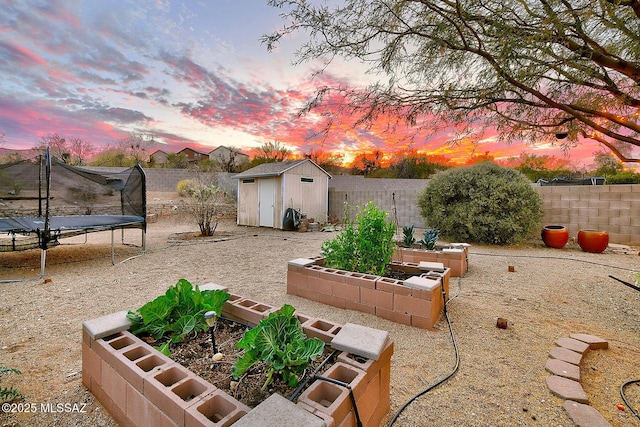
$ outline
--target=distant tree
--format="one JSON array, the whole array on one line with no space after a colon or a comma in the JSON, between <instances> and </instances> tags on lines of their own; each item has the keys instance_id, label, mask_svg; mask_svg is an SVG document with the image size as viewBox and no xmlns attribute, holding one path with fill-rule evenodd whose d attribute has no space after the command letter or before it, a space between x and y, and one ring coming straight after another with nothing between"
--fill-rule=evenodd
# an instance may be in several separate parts
<instances>
[{"instance_id":1,"label":"distant tree","mask_svg":"<svg viewBox=\"0 0 640 427\"><path fill-rule=\"evenodd\" d=\"M48 148L51 156L65 163L70 163L71 157L70 150L66 138L55 133L48 133L40 138L39 143L32 148L43 153Z\"/></svg>"},{"instance_id":2,"label":"distant tree","mask_svg":"<svg viewBox=\"0 0 640 427\"><path fill-rule=\"evenodd\" d=\"M263 162L261 163L272 162L282 162L291 158L293 154L292 150L288 148L282 143L278 141L269 141L262 144L255 152L254 159L257 159Z\"/></svg>"},{"instance_id":3,"label":"distant tree","mask_svg":"<svg viewBox=\"0 0 640 427\"><path fill-rule=\"evenodd\" d=\"M43 153L48 146L50 155L65 163L73 165L81 165L85 164L87 160L95 151L95 146L90 142L78 137L65 137L55 133L50 133L40 138L39 143L33 148Z\"/></svg>"},{"instance_id":4,"label":"distant tree","mask_svg":"<svg viewBox=\"0 0 640 427\"><path fill-rule=\"evenodd\" d=\"M130 167L135 165L134 160L120 147L107 147L107 148L97 153L89 164L93 166L112 167Z\"/></svg>"},{"instance_id":5,"label":"distant tree","mask_svg":"<svg viewBox=\"0 0 640 427\"><path fill-rule=\"evenodd\" d=\"M399 158L392 161L388 169L391 171L394 178L419 179L427 179L439 171L450 168L448 167L436 162L432 161L428 155L421 155L414 151L402 154Z\"/></svg>"},{"instance_id":6,"label":"distant tree","mask_svg":"<svg viewBox=\"0 0 640 427\"><path fill-rule=\"evenodd\" d=\"M305 158L307 158L315 162L319 166L325 170L330 173L337 172L341 169L341 165L342 157L340 154L318 150L312 150L307 153L303 154Z\"/></svg>"},{"instance_id":7,"label":"distant tree","mask_svg":"<svg viewBox=\"0 0 640 427\"><path fill-rule=\"evenodd\" d=\"M353 163L353 171L357 174L361 174L367 176L371 175L375 171L382 167L382 162L384 154L381 150L377 149L372 152L368 153L364 153L357 155Z\"/></svg>"},{"instance_id":8,"label":"distant tree","mask_svg":"<svg viewBox=\"0 0 640 427\"><path fill-rule=\"evenodd\" d=\"M187 155L184 153L171 153L167 155L166 166L168 168L187 169L189 166L189 161Z\"/></svg>"},{"instance_id":9,"label":"distant tree","mask_svg":"<svg viewBox=\"0 0 640 427\"><path fill-rule=\"evenodd\" d=\"M603 152L599 152L595 154L594 159L596 165L596 169L594 170L593 174L597 176L608 176L617 174L623 170L623 166L620 161L616 157L609 153Z\"/></svg>"},{"instance_id":10,"label":"distant tree","mask_svg":"<svg viewBox=\"0 0 640 427\"><path fill-rule=\"evenodd\" d=\"M127 136L118 140L118 146L133 159L134 163L145 164L149 158L150 150L155 143L155 141L152 134L137 132L130 132Z\"/></svg>"},{"instance_id":11,"label":"distant tree","mask_svg":"<svg viewBox=\"0 0 640 427\"><path fill-rule=\"evenodd\" d=\"M237 149L232 146L227 148L226 146L227 150L222 150L213 160L219 170L230 173L237 173L241 171L246 165L247 161L245 156Z\"/></svg>"},{"instance_id":12,"label":"distant tree","mask_svg":"<svg viewBox=\"0 0 640 427\"><path fill-rule=\"evenodd\" d=\"M71 160L71 164L76 165L84 165L96 150L94 145L90 142L77 137L70 137L72 138L67 138L67 142L69 150Z\"/></svg>"},{"instance_id":13,"label":"distant tree","mask_svg":"<svg viewBox=\"0 0 640 427\"><path fill-rule=\"evenodd\" d=\"M504 140L555 143L569 147L590 139L601 143L623 161L640 163L640 158L629 158L621 147L640 148L640 4L638 0L523 1L519 0L486 1L470 0L449 1L437 0L346 0L336 3L301 0L269 0L268 4L283 9L284 28L262 38L268 49L273 49L284 35L299 33L304 37L295 59L297 64L320 60L326 70L334 58L360 61L369 66L370 74L378 74L382 77L364 90L345 87L320 89L304 111L322 105L323 99L344 97L346 117L358 125L375 123L377 119L392 115L411 126L438 127L456 125L461 128L496 127Z\"/></svg>"},{"instance_id":14,"label":"distant tree","mask_svg":"<svg viewBox=\"0 0 640 427\"><path fill-rule=\"evenodd\" d=\"M570 167L568 160L546 155L539 155L523 152L517 157L513 157L499 163L503 166L512 168L519 171L529 178L532 182L536 182L540 179L551 179L561 177L570 177L576 174Z\"/></svg>"}]
</instances>

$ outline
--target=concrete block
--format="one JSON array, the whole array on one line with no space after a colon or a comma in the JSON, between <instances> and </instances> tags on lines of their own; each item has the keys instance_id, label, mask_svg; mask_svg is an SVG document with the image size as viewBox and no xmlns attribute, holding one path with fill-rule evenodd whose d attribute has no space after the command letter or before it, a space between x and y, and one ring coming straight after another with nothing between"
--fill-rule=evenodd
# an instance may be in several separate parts
<instances>
[{"instance_id":1,"label":"concrete block","mask_svg":"<svg viewBox=\"0 0 640 427\"><path fill-rule=\"evenodd\" d=\"M346 299L342 298L336 296L323 294L319 294L318 296L318 300L320 303L343 309L347 308L346 307Z\"/></svg>"},{"instance_id":2,"label":"concrete block","mask_svg":"<svg viewBox=\"0 0 640 427\"><path fill-rule=\"evenodd\" d=\"M427 271L445 272L445 267L444 263L438 262L421 261L418 263L418 267L420 270Z\"/></svg>"},{"instance_id":3,"label":"concrete block","mask_svg":"<svg viewBox=\"0 0 640 427\"><path fill-rule=\"evenodd\" d=\"M341 329L333 338L330 343L333 348L370 359L377 360L385 347L389 336L388 332L351 323L346 323Z\"/></svg>"},{"instance_id":4,"label":"concrete block","mask_svg":"<svg viewBox=\"0 0 640 427\"><path fill-rule=\"evenodd\" d=\"M342 282L341 283L335 282L332 286L332 295L336 297L351 301L360 302L360 287L356 286L352 286Z\"/></svg>"},{"instance_id":5,"label":"concrete block","mask_svg":"<svg viewBox=\"0 0 640 427\"><path fill-rule=\"evenodd\" d=\"M313 321L307 322L302 325L304 333L309 337L316 337L326 343L329 343L341 329L343 326L326 320L320 319L313 319Z\"/></svg>"},{"instance_id":6,"label":"concrete block","mask_svg":"<svg viewBox=\"0 0 640 427\"><path fill-rule=\"evenodd\" d=\"M299 258L295 259L288 262L288 265L294 266L303 267L309 266L315 264L316 261L312 259L306 258Z\"/></svg>"},{"instance_id":7,"label":"concrete block","mask_svg":"<svg viewBox=\"0 0 640 427\"><path fill-rule=\"evenodd\" d=\"M366 373L357 367L340 362L336 362L331 368L325 372L323 376L348 384L352 390L356 401L359 400L365 391L367 385L366 378Z\"/></svg>"},{"instance_id":8,"label":"concrete block","mask_svg":"<svg viewBox=\"0 0 640 427\"><path fill-rule=\"evenodd\" d=\"M379 307L388 310L393 310L393 301L394 295L393 293L375 289L361 288L361 303L373 307Z\"/></svg>"},{"instance_id":9,"label":"concrete block","mask_svg":"<svg viewBox=\"0 0 640 427\"><path fill-rule=\"evenodd\" d=\"M168 427L174 427L176 424L169 419L158 407L154 405L145 398L144 395L134 388L129 384L127 384L126 401L127 399L126 410L126 415L131 421L133 425L140 426L149 425L147 426Z\"/></svg>"},{"instance_id":10,"label":"concrete block","mask_svg":"<svg viewBox=\"0 0 640 427\"><path fill-rule=\"evenodd\" d=\"M91 391L92 381L99 386L101 378L101 359L84 341L82 344L82 381L84 386Z\"/></svg>"},{"instance_id":11,"label":"concrete block","mask_svg":"<svg viewBox=\"0 0 640 427\"><path fill-rule=\"evenodd\" d=\"M132 324L126 316L128 312L127 309L104 316L83 322L83 329L95 340L109 336L129 329Z\"/></svg>"},{"instance_id":12,"label":"concrete block","mask_svg":"<svg viewBox=\"0 0 640 427\"><path fill-rule=\"evenodd\" d=\"M326 423L321 419L305 410L305 409L291 402L287 399L277 394L273 394L268 398L257 406L250 412L235 422L234 427L256 427L254 426L267 427L297 426L314 427L326 427Z\"/></svg>"},{"instance_id":13,"label":"concrete block","mask_svg":"<svg viewBox=\"0 0 640 427\"><path fill-rule=\"evenodd\" d=\"M335 420L342 420L348 413L351 409L352 405L347 388L326 381L316 380L299 396L298 401L304 403L318 411L326 414ZM303 425L305 424L293 424L286 423L278 425Z\"/></svg>"},{"instance_id":14,"label":"concrete block","mask_svg":"<svg viewBox=\"0 0 640 427\"><path fill-rule=\"evenodd\" d=\"M198 427L205 426L226 427L232 425L237 421L250 412L251 408L243 404L225 393L218 390L204 397L197 403L186 408L185 413L185 427Z\"/></svg>"},{"instance_id":15,"label":"concrete block","mask_svg":"<svg viewBox=\"0 0 640 427\"><path fill-rule=\"evenodd\" d=\"M409 326L411 325L411 316L407 314L391 310L387 310L380 307L376 307L376 316L380 317L384 319L403 324Z\"/></svg>"},{"instance_id":16,"label":"concrete block","mask_svg":"<svg viewBox=\"0 0 640 427\"><path fill-rule=\"evenodd\" d=\"M346 284L354 286L358 286L362 288L375 289L375 284L378 276L362 274L362 273L351 272L346 278Z\"/></svg>"}]
</instances>

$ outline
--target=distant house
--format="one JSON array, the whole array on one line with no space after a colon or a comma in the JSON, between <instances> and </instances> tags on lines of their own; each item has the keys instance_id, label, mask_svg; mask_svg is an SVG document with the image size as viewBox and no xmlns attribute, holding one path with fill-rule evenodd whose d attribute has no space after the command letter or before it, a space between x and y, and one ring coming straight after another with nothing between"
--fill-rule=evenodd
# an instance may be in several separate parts
<instances>
[{"instance_id":1,"label":"distant house","mask_svg":"<svg viewBox=\"0 0 640 427\"><path fill-rule=\"evenodd\" d=\"M297 210L306 215L309 219L314 218L319 220L326 219L328 214L328 181L332 176L310 159L269 163L262 164L234 176L238 181L237 225L262 226L284 229L283 220L287 209L292 208Z\"/></svg>"},{"instance_id":2,"label":"distant house","mask_svg":"<svg viewBox=\"0 0 640 427\"><path fill-rule=\"evenodd\" d=\"M163 165L167 163L167 157L170 154L162 150L157 150L150 154L150 162L156 165Z\"/></svg>"},{"instance_id":3,"label":"distant house","mask_svg":"<svg viewBox=\"0 0 640 427\"><path fill-rule=\"evenodd\" d=\"M232 147L219 146L208 153L210 159L220 164L225 172L230 172L237 171L241 166L249 162L250 156Z\"/></svg>"},{"instance_id":4,"label":"distant house","mask_svg":"<svg viewBox=\"0 0 640 427\"><path fill-rule=\"evenodd\" d=\"M186 155L187 158L190 164L197 164L204 159L210 158L209 157L207 153L200 152L190 148L185 148L176 153L179 155Z\"/></svg>"}]
</instances>

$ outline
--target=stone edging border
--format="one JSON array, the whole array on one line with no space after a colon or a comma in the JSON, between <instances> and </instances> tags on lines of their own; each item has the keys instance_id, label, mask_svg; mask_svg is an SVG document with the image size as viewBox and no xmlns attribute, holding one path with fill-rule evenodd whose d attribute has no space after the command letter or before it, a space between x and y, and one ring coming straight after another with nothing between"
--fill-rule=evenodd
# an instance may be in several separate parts
<instances>
[{"instance_id":1,"label":"stone edging border","mask_svg":"<svg viewBox=\"0 0 640 427\"><path fill-rule=\"evenodd\" d=\"M584 355L591 349L607 349L609 345L607 341L593 335L574 333L567 338L560 338L554 343L558 346L551 349L549 353L550 358L545 365L545 369L553 375L546 379L547 385L552 394L564 399L562 406L576 426L607 427L613 427L596 409L589 405L588 397L580 383L580 364Z\"/></svg>"}]
</instances>

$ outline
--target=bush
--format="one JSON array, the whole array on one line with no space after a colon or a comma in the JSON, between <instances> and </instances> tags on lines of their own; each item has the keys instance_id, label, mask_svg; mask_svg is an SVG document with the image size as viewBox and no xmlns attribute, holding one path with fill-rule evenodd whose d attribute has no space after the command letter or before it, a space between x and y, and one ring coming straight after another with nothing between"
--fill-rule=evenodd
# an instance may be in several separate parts
<instances>
[{"instance_id":1,"label":"bush","mask_svg":"<svg viewBox=\"0 0 640 427\"><path fill-rule=\"evenodd\" d=\"M356 217L357 227L350 220L345 220L344 230L333 239L322 243L322 252L325 258L325 263L327 267L369 274L383 275L395 249L393 238L395 231L395 224L387 219L388 214L369 201L366 206L360 209ZM345 212L349 211L345 207Z\"/></svg>"},{"instance_id":2,"label":"bush","mask_svg":"<svg viewBox=\"0 0 640 427\"><path fill-rule=\"evenodd\" d=\"M196 183L191 179L184 179L180 181L179 181L177 185L177 191L179 195L183 197L188 195L193 189L196 185Z\"/></svg>"},{"instance_id":3,"label":"bush","mask_svg":"<svg viewBox=\"0 0 640 427\"><path fill-rule=\"evenodd\" d=\"M534 231L540 224L543 214L541 196L533 189L529 180L520 172L502 167L490 162L483 162L473 166L453 169L436 174L430 181L428 186L418 195L418 204L426 223L441 230L442 234L451 240L493 244L507 244L520 241Z\"/></svg>"},{"instance_id":4,"label":"bush","mask_svg":"<svg viewBox=\"0 0 640 427\"><path fill-rule=\"evenodd\" d=\"M606 183L610 185L621 184L640 184L640 173L635 173L631 171L620 171L615 174L606 176Z\"/></svg>"}]
</instances>

